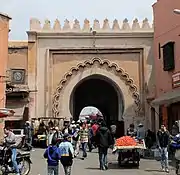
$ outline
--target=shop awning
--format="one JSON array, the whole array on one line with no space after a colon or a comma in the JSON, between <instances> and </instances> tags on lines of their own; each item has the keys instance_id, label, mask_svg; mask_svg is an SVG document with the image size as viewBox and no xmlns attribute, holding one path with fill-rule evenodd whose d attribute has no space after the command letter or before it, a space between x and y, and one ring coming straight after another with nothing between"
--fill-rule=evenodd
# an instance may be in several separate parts
<instances>
[{"instance_id":1,"label":"shop awning","mask_svg":"<svg viewBox=\"0 0 180 175\"><path fill-rule=\"evenodd\" d=\"M158 105L167 105L178 102L179 100L180 102L180 89L175 89L170 92L165 93L158 98L152 101L152 104L153 106Z\"/></svg>"},{"instance_id":2,"label":"shop awning","mask_svg":"<svg viewBox=\"0 0 180 175\"><path fill-rule=\"evenodd\" d=\"M14 110L6 108L0 108L0 118L4 118L9 116L13 116L15 112L14 111Z\"/></svg>"}]
</instances>

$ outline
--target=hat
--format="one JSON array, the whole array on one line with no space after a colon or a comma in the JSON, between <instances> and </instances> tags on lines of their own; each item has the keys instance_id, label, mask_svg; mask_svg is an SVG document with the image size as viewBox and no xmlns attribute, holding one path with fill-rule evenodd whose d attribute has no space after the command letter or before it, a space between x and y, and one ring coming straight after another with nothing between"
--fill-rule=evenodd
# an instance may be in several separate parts
<instances>
[{"instance_id":1,"label":"hat","mask_svg":"<svg viewBox=\"0 0 180 175\"><path fill-rule=\"evenodd\" d=\"M64 140L65 138L66 140L69 136L70 138L70 134L66 133L63 135Z\"/></svg>"},{"instance_id":2,"label":"hat","mask_svg":"<svg viewBox=\"0 0 180 175\"><path fill-rule=\"evenodd\" d=\"M75 123L74 119L71 123L71 124L75 124Z\"/></svg>"},{"instance_id":3,"label":"hat","mask_svg":"<svg viewBox=\"0 0 180 175\"><path fill-rule=\"evenodd\" d=\"M143 126L142 122L141 124L140 122L138 126L139 127Z\"/></svg>"},{"instance_id":4,"label":"hat","mask_svg":"<svg viewBox=\"0 0 180 175\"><path fill-rule=\"evenodd\" d=\"M30 124L30 121L26 121L27 124Z\"/></svg>"}]
</instances>

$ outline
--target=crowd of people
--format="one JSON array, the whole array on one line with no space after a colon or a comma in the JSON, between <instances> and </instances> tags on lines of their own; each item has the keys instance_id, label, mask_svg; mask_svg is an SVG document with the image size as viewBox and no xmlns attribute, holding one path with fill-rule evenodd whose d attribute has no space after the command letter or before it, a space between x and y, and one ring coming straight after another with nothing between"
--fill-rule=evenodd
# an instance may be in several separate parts
<instances>
[{"instance_id":1,"label":"crowd of people","mask_svg":"<svg viewBox=\"0 0 180 175\"><path fill-rule=\"evenodd\" d=\"M77 123L76 124L73 120L70 125L66 125L62 131L58 130L57 126L54 131L53 129L50 135L49 133L48 145L49 145L44 154L44 158L48 159L47 160L48 166L48 175L57 175L59 170L59 160L64 167L64 171L65 175L70 175L71 173L71 167L73 163L73 158L80 156L82 160L83 160L88 157L87 152L87 148L89 148L89 152L91 152L93 148L98 148L99 159L100 169L103 170L107 170L108 168L107 156L108 150L109 147L114 144L113 136L109 129L108 129L104 120L103 119L99 119L99 120L92 122L83 121L85 122L77 121ZM80 151L79 153L80 147L82 150L82 155L79 155Z\"/></svg>"},{"instance_id":2,"label":"crowd of people","mask_svg":"<svg viewBox=\"0 0 180 175\"><path fill-rule=\"evenodd\" d=\"M65 175L70 175L73 162L73 158L79 157L83 160L88 157L87 148L89 152L96 148L98 149L99 161L100 170L108 170L108 163L107 158L108 148L113 148L115 143L116 135L116 125L112 123L112 125L108 128L103 118L99 118L98 120L90 121L91 120L82 121L78 120L77 122L73 121L71 123L67 124L61 129L58 127L49 127L48 133L44 126L40 123L39 128L43 128L47 135L47 147L44 153L44 158L48 159L47 160L48 168L48 175L58 175L59 169L59 161L63 166ZM127 130L126 135L129 136L134 137L141 140L145 140L146 145L147 149L151 149L153 145L156 145L160 153L162 170L165 172L169 172L168 157L168 151L171 149L172 152L180 148L180 136L178 127L173 127L174 129L171 134L163 124L156 134L149 130L146 133L144 126L140 123L136 129L132 123ZM4 129L6 135L5 139L7 144L11 145L10 148L12 151L12 160L13 166L17 175L19 175L19 171L17 166L16 157L16 149L19 143L16 138L13 132L10 129L6 128ZM33 128L30 122L26 122L24 130L25 130L25 142L31 150L32 148L32 144ZM82 150L82 154L80 154L80 149Z\"/></svg>"}]
</instances>

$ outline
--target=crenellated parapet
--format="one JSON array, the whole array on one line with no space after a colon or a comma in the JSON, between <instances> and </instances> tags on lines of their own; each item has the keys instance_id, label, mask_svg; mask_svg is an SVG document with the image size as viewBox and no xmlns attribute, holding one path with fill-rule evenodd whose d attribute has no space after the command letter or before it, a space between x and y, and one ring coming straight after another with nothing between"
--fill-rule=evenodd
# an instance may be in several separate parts
<instances>
[{"instance_id":1,"label":"crenellated parapet","mask_svg":"<svg viewBox=\"0 0 180 175\"><path fill-rule=\"evenodd\" d=\"M150 24L147 18L146 17L143 21L139 22L137 18L135 19L131 22L128 21L128 19L125 19L121 22L120 22L116 19L110 23L108 19L106 19L101 23L100 24L99 20L95 19L92 25L88 19L85 19L83 25L81 26L79 21L76 19L72 22L66 19L62 25L58 19L55 20L53 24L47 18L44 23L41 23L38 19L34 18L33 17L30 21L30 31L47 32L91 32L93 29L93 31L104 32L146 32L153 32L153 24Z\"/></svg>"}]
</instances>

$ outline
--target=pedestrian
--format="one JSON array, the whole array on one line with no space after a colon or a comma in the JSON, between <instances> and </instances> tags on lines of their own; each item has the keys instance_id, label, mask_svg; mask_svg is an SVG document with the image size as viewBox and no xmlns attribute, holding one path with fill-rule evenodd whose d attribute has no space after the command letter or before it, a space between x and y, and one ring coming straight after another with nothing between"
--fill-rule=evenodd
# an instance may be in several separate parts
<instances>
[{"instance_id":1,"label":"pedestrian","mask_svg":"<svg viewBox=\"0 0 180 175\"><path fill-rule=\"evenodd\" d=\"M110 132L111 130L112 137L114 140L115 143L116 135L116 131L117 127L114 121L112 121L112 123L110 127Z\"/></svg>"},{"instance_id":2,"label":"pedestrian","mask_svg":"<svg viewBox=\"0 0 180 175\"><path fill-rule=\"evenodd\" d=\"M136 137L137 135L137 130L135 128L134 124L130 124L129 128L127 130L127 136Z\"/></svg>"},{"instance_id":3,"label":"pedestrian","mask_svg":"<svg viewBox=\"0 0 180 175\"><path fill-rule=\"evenodd\" d=\"M31 123L28 121L26 121L24 130L25 138L25 142L24 147L26 147L29 151L32 150L32 140L33 128L31 127Z\"/></svg>"},{"instance_id":4,"label":"pedestrian","mask_svg":"<svg viewBox=\"0 0 180 175\"><path fill-rule=\"evenodd\" d=\"M74 147L75 151L74 156L77 157L79 153L80 145L80 139L79 128L76 128L74 133L73 134L72 138L74 143Z\"/></svg>"},{"instance_id":5,"label":"pedestrian","mask_svg":"<svg viewBox=\"0 0 180 175\"><path fill-rule=\"evenodd\" d=\"M89 137L89 131L85 122L82 124L82 128L80 130L80 140L82 148L83 153L82 160L87 157L87 148Z\"/></svg>"},{"instance_id":6,"label":"pedestrian","mask_svg":"<svg viewBox=\"0 0 180 175\"><path fill-rule=\"evenodd\" d=\"M168 165L169 167L168 162L168 146L170 138L170 134L169 133L164 125L161 125L161 127L159 131L157 133L158 144L161 157L161 163L162 171L169 173L167 172L169 172Z\"/></svg>"},{"instance_id":7,"label":"pedestrian","mask_svg":"<svg viewBox=\"0 0 180 175\"><path fill-rule=\"evenodd\" d=\"M146 134L146 132L143 124L141 123L138 125L137 134L136 138L140 141L142 141L140 142L144 141ZM143 149L140 149L139 152L141 157L144 157L145 155L145 153Z\"/></svg>"},{"instance_id":8,"label":"pedestrian","mask_svg":"<svg viewBox=\"0 0 180 175\"><path fill-rule=\"evenodd\" d=\"M55 127L55 131L53 133L52 140L55 144L55 141L58 147L61 139L62 139L62 135L63 135L61 131L60 131L58 127Z\"/></svg>"},{"instance_id":9,"label":"pedestrian","mask_svg":"<svg viewBox=\"0 0 180 175\"><path fill-rule=\"evenodd\" d=\"M59 166L60 154L60 150L57 146L55 141L53 139L51 145L49 145L44 154L44 158L48 159L47 160L48 168L47 166L48 171L48 175L59 175Z\"/></svg>"},{"instance_id":10,"label":"pedestrian","mask_svg":"<svg viewBox=\"0 0 180 175\"><path fill-rule=\"evenodd\" d=\"M64 169L65 175L70 175L71 173L71 168L73 163L74 151L73 147L71 143L71 136L67 133L65 133L63 137L64 138L63 142L61 142L59 146L61 159L60 158L61 164L62 164Z\"/></svg>"},{"instance_id":11,"label":"pedestrian","mask_svg":"<svg viewBox=\"0 0 180 175\"><path fill-rule=\"evenodd\" d=\"M63 130L62 131L63 134L66 134L67 133L71 135L72 133L72 127L71 129L70 125L66 124L68 125L65 125Z\"/></svg>"},{"instance_id":12,"label":"pedestrian","mask_svg":"<svg viewBox=\"0 0 180 175\"><path fill-rule=\"evenodd\" d=\"M88 136L89 134L88 140L88 144L89 152L92 152L93 146L93 131L91 125L92 124L88 124L88 129L89 133Z\"/></svg>"},{"instance_id":13,"label":"pedestrian","mask_svg":"<svg viewBox=\"0 0 180 175\"><path fill-rule=\"evenodd\" d=\"M113 139L111 135L111 133L109 129L107 127L105 123L105 121L103 121L100 126L100 127L97 132L96 135L96 142L98 147L99 159L100 166L100 170L107 170L108 168L107 156L108 150L109 147L114 144Z\"/></svg>"},{"instance_id":14,"label":"pedestrian","mask_svg":"<svg viewBox=\"0 0 180 175\"><path fill-rule=\"evenodd\" d=\"M52 144L52 140L55 132L56 131L52 129L54 128L50 128L49 132L47 138L48 136L48 146Z\"/></svg>"},{"instance_id":15,"label":"pedestrian","mask_svg":"<svg viewBox=\"0 0 180 175\"><path fill-rule=\"evenodd\" d=\"M95 136L98 129L99 128L99 124L95 121L94 122L92 125L93 136Z\"/></svg>"},{"instance_id":16,"label":"pedestrian","mask_svg":"<svg viewBox=\"0 0 180 175\"><path fill-rule=\"evenodd\" d=\"M146 132L143 124L141 122L138 126L137 133L137 137L140 141L141 140L145 139Z\"/></svg>"},{"instance_id":17,"label":"pedestrian","mask_svg":"<svg viewBox=\"0 0 180 175\"><path fill-rule=\"evenodd\" d=\"M11 160L13 165L13 169L15 170L16 175L20 175L18 165L16 160L17 154L17 145L19 145L19 143L17 142L15 134L9 129L11 128L6 127L8 128L4 128L4 132L6 136L5 137L5 141L6 145L11 151Z\"/></svg>"}]
</instances>

